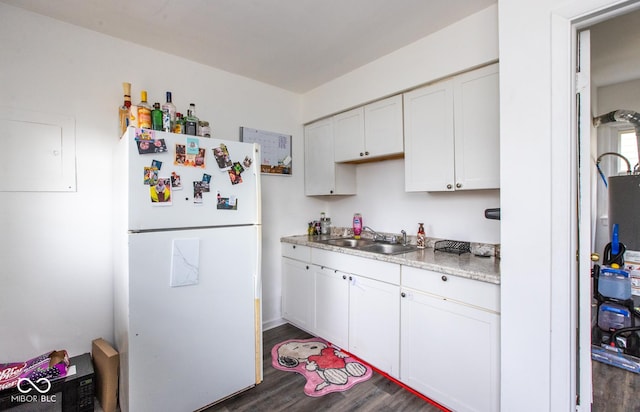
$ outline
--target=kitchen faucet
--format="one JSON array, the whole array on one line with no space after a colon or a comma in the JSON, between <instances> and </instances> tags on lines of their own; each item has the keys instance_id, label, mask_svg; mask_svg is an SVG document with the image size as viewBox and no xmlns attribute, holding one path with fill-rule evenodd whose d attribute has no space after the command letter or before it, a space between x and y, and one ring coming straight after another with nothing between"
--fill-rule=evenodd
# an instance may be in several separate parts
<instances>
[{"instance_id":1,"label":"kitchen faucet","mask_svg":"<svg viewBox=\"0 0 640 412\"><path fill-rule=\"evenodd\" d=\"M364 226L362 231L368 230L374 234L373 240L377 242L387 242L395 245L398 241L398 237L395 235L391 235L387 236L379 233L374 230L368 226ZM402 230L401 232L403 237L403 245L407 245L407 238L406 231Z\"/></svg>"}]
</instances>

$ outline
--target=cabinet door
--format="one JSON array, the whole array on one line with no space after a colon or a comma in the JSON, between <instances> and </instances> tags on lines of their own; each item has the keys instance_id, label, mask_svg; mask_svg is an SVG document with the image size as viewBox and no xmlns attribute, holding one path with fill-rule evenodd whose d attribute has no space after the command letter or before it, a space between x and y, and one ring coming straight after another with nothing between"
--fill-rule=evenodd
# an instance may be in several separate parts
<instances>
[{"instance_id":1,"label":"cabinet door","mask_svg":"<svg viewBox=\"0 0 640 412\"><path fill-rule=\"evenodd\" d=\"M404 127L405 149L405 191L439 191L454 190L454 130L453 107L453 80L448 80L409 92L404 94Z\"/></svg>"},{"instance_id":2,"label":"cabinet door","mask_svg":"<svg viewBox=\"0 0 640 412\"><path fill-rule=\"evenodd\" d=\"M308 331L312 330L312 311L314 306L313 301L314 297L312 272L311 272L309 263L299 261L287 258L282 258L282 308L283 318L289 321L293 324Z\"/></svg>"},{"instance_id":3,"label":"cabinet door","mask_svg":"<svg viewBox=\"0 0 640 412\"><path fill-rule=\"evenodd\" d=\"M313 271L315 295L315 309L313 312L315 317L314 326L314 331L317 335L346 350L348 348L349 294L349 279L347 274L336 270L315 266L312 266Z\"/></svg>"},{"instance_id":4,"label":"cabinet door","mask_svg":"<svg viewBox=\"0 0 640 412\"><path fill-rule=\"evenodd\" d=\"M350 164L338 164L334 163L333 120L329 119L321 120L305 126L305 157L304 161L305 177L305 192L306 196L319 195L340 195L355 194L356 188L355 166Z\"/></svg>"},{"instance_id":5,"label":"cabinet door","mask_svg":"<svg viewBox=\"0 0 640 412\"><path fill-rule=\"evenodd\" d=\"M455 181L456 189L484 189L499 188L499 82L498 65L496 64L460 75L454 78L455 130Z\"/></svg>"},{"instance_id":6,"label":"cabinet door","mask_svg":"<svg viewBox=\"0 0 640 412\"><path fill-rule=\"evenodd\" d=\"M404 150L403 127L403 111L402 96L398 95L369 104L364 107L364 126L365 138L364 153L365 157L380 157L391 156L401 154Z\"/></svg>"},{"instance_id":7,"label":"cabinet door","mask_svg":"<svg viewBox=\"0 0 640 412\"><path fill-rule=\"evenodd\" d=\"M305 195L322 195L329 194L334 191L335 173L333 158L333 124L330 118L307 125L305 128L305 157L304 161L305 171Z\"/></svg>"},{"instance_id":8,"label":"cabinet door","mask_svg":"<svg viewBox=\"0 0 640 412\"><path fill-rule=\"evenodd\" d=\"M394 377L399 378L399 335L400 303L399 286L351 275L349 294L349 351L383 371Z\"/></svg>"},{"instance_id":9,"label":"cabinet door","mask_svg":"<svg viewBox=\"0 0 640 412\"><path fill-rule=\"evenodd\" d=\"M365 144L364 111L362 107L361 107L333 116L334 128L334 158L335 162L341 162L359 160L364 156Z\"/></svg>"},{"instance_id":10,"label":"cabinet door","mask_svg":"<svg viewBox=\"0 0 640 412\"><path fill-rule=\"evenodd\" d=\"M449 408L458 411L499 411L499 315L447 300L436 296L403 289L404 296L401 300L401 380L411 387Z\"/></svg>"}]
</instances>

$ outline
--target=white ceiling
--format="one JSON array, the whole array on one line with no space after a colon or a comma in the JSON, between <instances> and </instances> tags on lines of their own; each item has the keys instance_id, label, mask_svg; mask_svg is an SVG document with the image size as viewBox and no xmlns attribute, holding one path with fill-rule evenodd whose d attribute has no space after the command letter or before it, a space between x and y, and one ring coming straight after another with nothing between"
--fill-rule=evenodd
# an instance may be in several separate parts
<instances>
[{"instance_id":1,"label":"white ceiling","mask_svg":"<svg viewBox=\"0 0 640 412\"><path fill-rule=\"evenodd\" d=\"M0 0L4 3L159 50L299 93L303 93L372 61L491 5L498 0L179 0Z\"/></svg>"}]
</instances>

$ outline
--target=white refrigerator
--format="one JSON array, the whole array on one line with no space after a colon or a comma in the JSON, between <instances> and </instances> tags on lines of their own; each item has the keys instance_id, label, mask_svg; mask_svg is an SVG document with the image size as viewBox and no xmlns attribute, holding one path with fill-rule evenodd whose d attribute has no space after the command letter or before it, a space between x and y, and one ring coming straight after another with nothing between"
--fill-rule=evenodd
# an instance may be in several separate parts
<instances>
[{"instance_id":1,"label":"white refrigerator","mask_svg":"<svg viewBox=\"0 0 640 412\"><path fill-rule=\"evenodd\" d=\"M115 344L120 356L119 402L122 411L193 411L260 383L262 378L261 307L261 232L260 159L259 146L255 144L145 130L130 127L117 146L114 158L114 300Z\"/></svg>"}]
</instances>

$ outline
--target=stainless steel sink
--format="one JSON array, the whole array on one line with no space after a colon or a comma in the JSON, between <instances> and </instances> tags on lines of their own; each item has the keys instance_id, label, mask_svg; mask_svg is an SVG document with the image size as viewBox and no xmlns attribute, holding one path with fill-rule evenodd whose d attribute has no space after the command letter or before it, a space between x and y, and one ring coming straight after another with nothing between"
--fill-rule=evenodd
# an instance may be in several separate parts
<instances>
[{"instance_id":1,"label":"stainless steel sink","mask_svg":"<svg viewBox=\"0 0 640 412\"><path fill-rule=\"evenodd\" d=\"M411 252L417 250L417 247L414 245L392 244L384 243L376 243L358 248L363 251L371 252L376 253L387 254L391 255L396 254Z\"/></svg>"},{"instance_id":2,"label":"stainless steel sink","mask_svg":"<svg viewBox=\"0 0 640 412\"><path fill-rule=\"evenodd\" d=\"M369 245L373 245L373 241L368 239L341 238L337 239L328 239L320 242L323 243L333 245L335 246L357 248L363 247Z\"/></svg>"},{"instance_id":3,"label":"stainless steel sink","mask_svg":"<svg viewBox=\"0 0 640 412\"><path fill-rule=\"evenodd\" d=\"M414 245L406 245L395 243L376 242L372 239L339 238L331 238L329 239L322 239L316 240L317 242L329 245L348 248L375 253L385 254L390 255L411 252L418 248Z\"/></svg>"}]
</instances>

